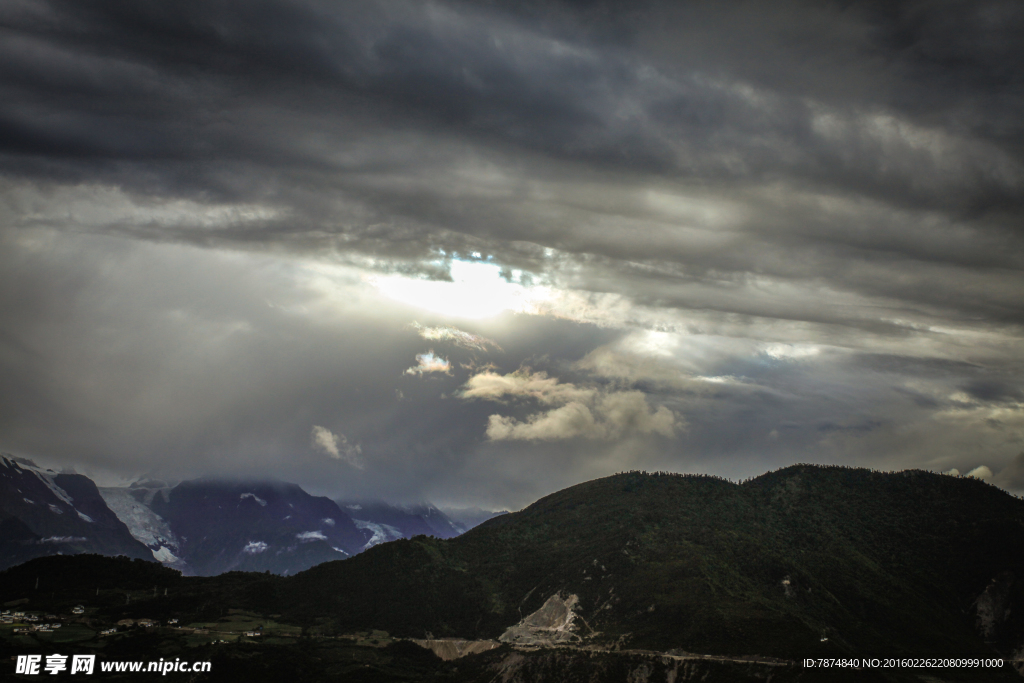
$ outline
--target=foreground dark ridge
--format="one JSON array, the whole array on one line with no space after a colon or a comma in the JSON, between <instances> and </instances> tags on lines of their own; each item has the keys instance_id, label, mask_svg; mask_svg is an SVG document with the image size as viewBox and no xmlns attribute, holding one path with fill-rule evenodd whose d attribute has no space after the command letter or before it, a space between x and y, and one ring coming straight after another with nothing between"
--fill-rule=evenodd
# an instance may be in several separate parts
<instances>
[{"instance_id":1,"label":"foreground dark ridge","mask_svg":"<svg viewBox=\"0 0 1024 683\"><path fill-rule=\"evenodd\" d=\"M194 580L140 563L138 584L168 589L173 601L108 606L112 614L179 612L189 618L215 616L230 608L243 608L304 626L309 632L327 636L374 628L405 638L504 638L520 645L693 652L725 656L754 655L793 660L817 656L1013 656L1024 647L1024 502L980 481L916 471L885 473L856 469L800 465L737 484L706 476L628 473L581 484L543 498L522 511L491 520L460 537L446 541L423 537L381 545L349 560L323 564L290 578L238 573ZM37 577L54 599L84 599L132 579L99 567L90 573L85 565L101 560L82 557L38 560L0 574L0 600L32 597ZM509 629L550 603L554 595L572 614L566 629Z\"/></svg>"}]
</instances>

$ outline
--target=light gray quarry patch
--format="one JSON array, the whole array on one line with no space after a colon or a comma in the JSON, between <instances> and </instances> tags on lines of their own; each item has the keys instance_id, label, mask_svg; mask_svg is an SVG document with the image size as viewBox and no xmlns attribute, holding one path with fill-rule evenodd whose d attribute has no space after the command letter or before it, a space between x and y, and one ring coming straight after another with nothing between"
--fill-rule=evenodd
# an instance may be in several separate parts
<instances>
[{"instance_id":1,"label":"light gray quarry patch","mask_svg":"<svg viewBox=\"0 0 1024 683\"><path fill-rule=\"evenodd\" d=\"M515 645L543 647L581 642L580 636L575 633L577 614L574 610L579 604L579 597L573 594L563 599L560 594L554 594L548 598L540 608L506 631L498 638L501 642Z\"/></svg>"}]
</instances>

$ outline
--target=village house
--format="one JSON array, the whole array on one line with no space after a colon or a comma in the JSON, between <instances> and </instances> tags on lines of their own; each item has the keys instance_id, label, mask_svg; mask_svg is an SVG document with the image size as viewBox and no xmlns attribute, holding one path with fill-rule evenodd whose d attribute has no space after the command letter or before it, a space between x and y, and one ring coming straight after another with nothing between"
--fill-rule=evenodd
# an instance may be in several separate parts
<instances>
[{"instance_id":1,"label":"village house","mask_svg":"<svg viewBox=\"0 0 1024 683\"><path fill-rule=\"evenodd\" d=\"M72 609L72 613L78 615L84 614L85 610L84 606L81 605L77 605Z\"/></svg>"}]
</instances>

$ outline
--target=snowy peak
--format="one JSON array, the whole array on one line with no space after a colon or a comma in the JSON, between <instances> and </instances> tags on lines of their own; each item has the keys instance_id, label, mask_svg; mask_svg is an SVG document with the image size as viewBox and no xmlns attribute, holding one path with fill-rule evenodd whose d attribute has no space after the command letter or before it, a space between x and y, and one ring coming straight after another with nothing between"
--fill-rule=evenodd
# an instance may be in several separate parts
<instances>
[{"instance_id":1,"label":"snowy peak","mask_svg":"<svg viewBox=\"0 0 1024 683\"><path fill-rule=\"evenodd\" d=\"M170 486L164 481L148 477L125 487L99 487L83 475L44 469L27 459L0 454L0 554L0 568L45 554L91 552L153 559L187 574L209 575L235 570L292 574L323 562L347 558L381 543L422 535L450 539L467 529L429 502L398 506L378 501L336 501L311 495L295 484L262 481L228 482L206 479L187 481Z\"/></svg>"},{"instance_id":2,"label":"snowy peak","mask_svg":"<svg viewBox=\"0 0 1024 683\"><path fill-rule=\"evenodd\" d=\"M356 526L345 512L329 499L310 495L297 485L277 482L230 482L203 479L183 482L171 488L158 481L139 482L128 488L104 489L103 494L109 505L131 530L133 535L151 549L153 555L165 563L190 573L209 575L233 570L295 573L322 562L350 557L363 549L375 533Z\"/></svg>"},{"instance_id":3,"label":"snowy peak","mask_svg":"<svg viewBox=\"0 0 1024 683\"><path fill-rule=\"evenodd\" d=\"M153 511L149 506L156 492L145 489L135 488L106 487L98 490L107 505L127 527L134 538L148 547L157 561L188 573L187 564L178 557L181 543L170 527L169 523Z\"/></svg>"},{"instance_id":4,"label":"snowy peak","mask_svg":"<svg viewBox=\"0 0 1024 683\"><path fill-rule=\"evenodd\" d=\"M54 477L58 474L52 470L45 470L26 458L5 455L0 457L0 466L22 474L29 473L37 478L59 500L69 506L73 506L73 501L66 492L54 483Z\"/></svg>"},{"instance_id":5,"label":"snowy peak","mask_svg":"<svg viewBox=\"0 0 1024 683\"><path fill-rule=\"evenodd\" d=\"M461 534L464 530L454 523L436 507L429 503L424 503L409 505L393 505L378 501L338 501L339 505L352 517L357 526L372 533L366 547L401 538L411 538L418 535L426 535L441 538L451 538Z\"/></svg>"},{"instance_id":6,"label":"snowy peak","mask_svg":"<svg viewBox=\"0 0 1024 683\"><path fill-rule=\"evenodd\" d=\"M0 534L0 568L13 565L41 555L91 553L147 558L149 554L145 547L137 542L126 527L106 505L92 481L83 475L59 473L41 468L30 460L4 455L0 457L0 524L3 528Z\"/></svg>"}]
</instances>

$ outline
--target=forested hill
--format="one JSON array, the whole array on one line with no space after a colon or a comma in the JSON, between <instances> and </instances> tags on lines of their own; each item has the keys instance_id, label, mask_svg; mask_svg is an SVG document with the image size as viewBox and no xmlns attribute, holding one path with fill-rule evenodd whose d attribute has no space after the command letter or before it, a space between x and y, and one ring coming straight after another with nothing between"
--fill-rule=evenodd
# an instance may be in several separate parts
<instances>
[{"instance_id":1,"label":"forested hill","mask_svg":"<svg viewBox=\"0 0 1024 683\"><path fill-rule=\"evenodd\" d=\"M706 476L628 473L584 483L545 497L520 512L492 520L449 542L422 538L382 546L349 561L320 565L280 585L279 607L298 616L329 612L341 627L372 624L396 633L492 638L541 606L551 594L579 595L580 634L595 633L591 641L660 649L807 656L813 652L858 653L955 653L1009 651L1024 645L1024 501L980 481L917 471L882 473L859 469L799 465L738 484Z\"/></svg>"}]
</instances>

